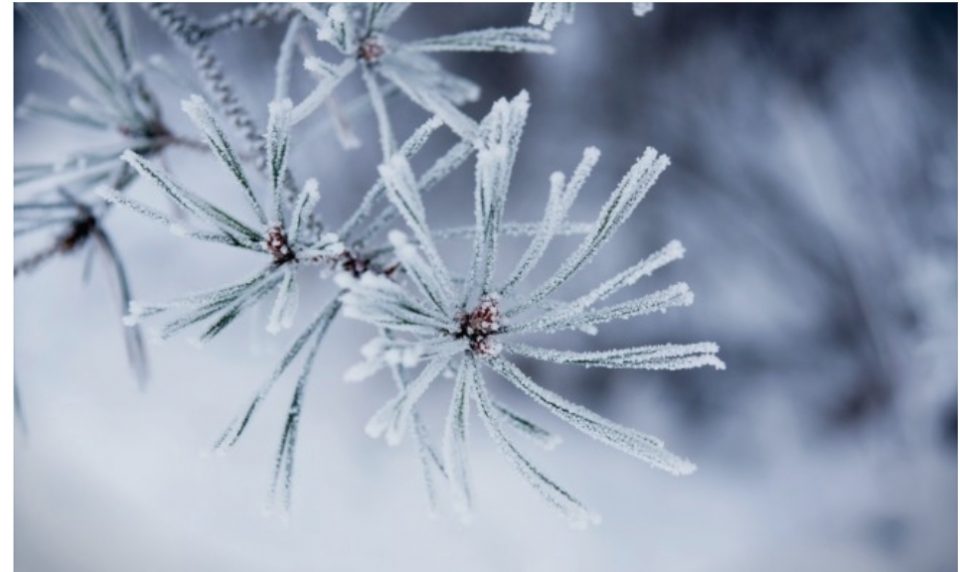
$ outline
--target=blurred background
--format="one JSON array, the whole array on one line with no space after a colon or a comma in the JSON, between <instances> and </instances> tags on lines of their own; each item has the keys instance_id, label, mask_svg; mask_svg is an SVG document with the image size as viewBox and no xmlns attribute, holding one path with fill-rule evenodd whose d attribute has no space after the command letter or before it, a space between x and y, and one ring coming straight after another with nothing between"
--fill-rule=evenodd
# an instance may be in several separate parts
<instances>
[{"instance_id":1,"label":"blurred background","mask_svg":"<svg viewBox=\"0 0 960 572\"><path fill-rule=\"evenodd\" d=\"M470 446L478 515L464 527L447 511L430 519L413 445L390 448L363 435L364 421L394 390L382 375L359 386L340 381L372 332L366 325L340 320L325 342L303 407L292 512L288 520L262 513L293 378L284 379L237 448L225 457L208 456L213 441L273 367L294 334L267 336L262 308L200 351L181 338L149 345L152 379L141 393L126 366L118 310L103 266L83 285L81 256L62 257L15 281L16 370L25 423L16 433L15 544L18 571L209 570L411 570L948 571L957 569L957 20L956 5L662 5L638 20L626 4L581 5L574 25L555 30L555 56L464 54L440 59L484 88L481 100L465 109L479 118L496 98L528 89L533 103L508 202L509 219L532 220L541 211L551 171L572 169L586 145L598 145L605 153L572 213L589 221L636 157L648 144L671 156L674 163L625 227L569 292L588 287L676 237L687 247L687 256L634 288L634 295L682 279L698 293L694 307L621 323L556 342L569 349L595 349L644 343L717 341L728 369L669 373L591 370L523 361L522 367L542 384L610 418L664 438L670 448L697 461L700 470L689 478L671 478L574 432L516 394L504 398L563 435L564 444L552 452L529 451L545 470L605 517L600 527L574 532L517 477L476 423ZM136 299L159 302L186 291L225 285L256 270L259 261L226 249L190 244L132 214L116 211L106 222L127 265ZM294 133L293 173L320 179L324 220L342 221L372 182L379 154L371 116L353 121L363 146L346 152L329 133L304 124ZM273 87L273 65L283 25L219 36L214 44L243 100L263 124ZM529 5L431 5L410 8L395 35L406 39L527 21ZM147 75L173 130L192 134L177 102L191 92L190 64L138 8L132 10L142 57L162 54L184 83ZM17 103L32 91L66 102L74 89L34 64L45 46L19 12L15 22L15 92ZM90 143L89 131L16 119L15 162L53 159ZM169 167L187 187L222 202L240 202L228 176L212 157L181 149L166 156ZM437 226L471 222L472 164L440 185L427 205ZM305 275L302 325L332 292L322 282ZM427 115L396 97L390 103L399 133L407 133ZM441 388L425 401L428 423L439 434L449 395ZM576 243L569 239L549 254L548 270ZM137 182L133 196L156 203L156 190ZM453 139L445 133L421 155L434 156ZM30 254L38 243L17 241L16 258ZM190 12L212 15L225 7L197 4ZM298 75L293 90L302 97L311 83ZM504 258L526 246L510 244Z\"/></svg>"}]
</instances>

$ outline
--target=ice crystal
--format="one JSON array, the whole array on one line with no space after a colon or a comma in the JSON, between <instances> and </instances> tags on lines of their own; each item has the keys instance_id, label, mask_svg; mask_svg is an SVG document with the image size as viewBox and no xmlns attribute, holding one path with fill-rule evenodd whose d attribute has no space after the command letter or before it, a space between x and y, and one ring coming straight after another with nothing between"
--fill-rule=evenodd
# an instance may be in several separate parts
<instances>
[{"instance_id":1,"label":"ice crystal","mask_svg":"<svg viewBox=\"0 0 960 572\"><path fill-rule=\"evenodd\" d=\"M531 463L510 440L506 427L542 436L542 430L514 413L506 415L487 390L480 371L488 368L511 383L540 405L587 435L675 475L689 474L696 466L666 450L660 440L605 419L538 385L508 359L515 355L546 361L592 367L677 370L705 366L724 368L713 343L650 345L591 352L566 351L537 347L515 341L517 335L580 329L691 304L694 296L684 282L618 304L600 305L602 301L683 255L683 248L675 241L571 301L554 300L553 294L590 261L634 211L670 160L649 147L622 179L577 247L549 278L522 295L517 287L538 264L599 157L597 149L589 147L570 177L553 173L543 220L534 228L529 245L506 280L497 284L493 273L504 225L503 212L513 166L529 108L525 91L511 100L500 99L479 126L474 205L473 256L467 280L458 280L439 254L410 165L403 156L395 156L380 168L391 201L403 218L413 238L395 231L390 237L405 280L376 275L338 276L338 284L348 292L342 297L344 315L373 324L386 332L363 352L364 361L350 372L355 380L401 361L421 366L418 373L368 421L367 430L372 437L385 436L388 443L397 444L408 430L413 409L420 397L448 371L456 372L453 397L443 439L444 468L455 492L459 511L469 511L471 495L464 451L469 411L473 405L497 446L521 474L548 502L563 512L575 526L597 521L595 515Z\"/></svg>"}]
</instances>

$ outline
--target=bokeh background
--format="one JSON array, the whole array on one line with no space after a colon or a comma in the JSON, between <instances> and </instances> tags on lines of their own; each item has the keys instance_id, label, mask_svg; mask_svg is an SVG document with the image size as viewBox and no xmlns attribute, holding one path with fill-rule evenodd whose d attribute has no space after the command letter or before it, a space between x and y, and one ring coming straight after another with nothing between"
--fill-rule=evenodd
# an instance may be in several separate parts
<instances>
[{"instance_id":1,"label":"bokeh background","mask_svg":"<svg viewBox=\"0 0 960 572\"><path fill-rule=\"evenodd\" d=\"M596 337L570 336L564 347L586 349L656 342L718 341L729 369L670 373L592 370L523 362L533 378L613 419L663 437L671 448L696 460L701 469L689 478L672 478L577 434L513 394L505 397L566 437L557 451L529 451L542 466L605 517L602 526L574 532L519 479L479 429L470 439L478 515L466 528L447 512L430 519L413 446L390 448L363 435L363 422L393 391L383 376L356 387L340 381L371 329L341 320L325 342L303 409L292 514L286 521L262 512L293 378L280 385L239 446L226 457L208 456L212 441L274 365L291 337L263 334L264 310L247 318L200 352L181 338L150 346L152 383L140 393L126 366L117 309L102 265L84 286L81 257L64 257L16 281L16 370L27 425L16 430L15 560L19 571L320 570L473 570L948 571L957 569L957 17L955 5L660 5L643 19L632 18L628 5L578 5L575 24L555 30L556 55L458 55L442 61L483 86L483 98L465 109L478 118L497 97L528 89L533 103L507 210L513 220L532 220L543 206L550 171L572 169L585 145L598 145L605 153L573 213L588 220L646 144L672 156L674 165L586 275L608 275L677 237L689 254L637 289L685 279L698 294L694 307L603 328ZM108 219L140 299L155 300L227 283L256 269L258 261L224 249L189 244L131 214L116 212ZM371 117L353 123L364 146L345 152L328 132L306 126L295 132L295 176L320 179L322 217L335 222L348 214L372 180L378 153ZM264 120L282 25L221 36L215 43L247 105ZM397 28L404 39L526 21L529 5L414 5ZM191 92L190 65L138 8L133 10L142 57L160 54L178 71L183 84L148 75L175 130L191 132L177 102ZM40 92L66 102L73 89L34 65L42 40L18 13L15 23L14 93ZM90 143L88 132L16 119L16 162L53 158ZM167 164L189 188L228 203L240 198L213 157L173 150ZM437 225L471 222L472 167L467 166L439 187L428 206ZM402 134L425 119L423 112L396 97L390 108ZM306 276L303 322L331 291ZM441 426L447 394L439 389L424 404L435 434ZM157 198L154 189L139 182L131 192L145 201ZM213 14L223 6L197 5L190 11ZM37 245L17 242L18 259ZM310 83L299 77L293 87L302 95ZM550 254L557 261L571 240Z\"/></svg>"}]
</instances>

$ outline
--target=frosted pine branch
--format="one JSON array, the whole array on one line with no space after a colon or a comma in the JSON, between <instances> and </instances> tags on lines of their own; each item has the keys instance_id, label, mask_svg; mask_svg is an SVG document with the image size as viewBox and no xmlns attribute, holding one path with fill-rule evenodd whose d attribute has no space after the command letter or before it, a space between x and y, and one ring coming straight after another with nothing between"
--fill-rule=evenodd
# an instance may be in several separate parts
<instances>
[{"instance_id":1,"label":"frosted pine branch","mask_svg":"<svg viewBox=\"0 0 960 572\"><path fill-rule=\"evenodd\" d=\"M191 83L161 61L139 62L125 8L110 5L56 7L63 21L39 20L52 50L37 62L78 89L65 103L32 95L20 106L20 116L47 118L118 137L112 142L44 163L17 165L15 187L40 191L15 205L15 236L49 232L53 241L15 264L17 276L60 254L85 251L103 254L123 312L128 355L136 375L145 379L147 368L140 323L164 318L154 333L162 340L191 330L198 344L214 339L263 301L270 305L261 328L273 335L296 327L308 306L300 301L314 290L300 283L333 277L339 293L308 320L277 364L218 439L214 448L223 451L237 444L270 394L291 370L295 375L274 459L270 492L275 503L290 507L301 415L308 385L319 374L314 365L333 321L341 315L376 326L377 336L361 349L362 360L343 375L354 383L388 373L397 393L370 416L365 432L395 446L411 435L432 508L436 505L440 480L450 484L455 511L469 520L475 499L468 452L472 418L478 418L499 452L539 495L577 527L599 522L598 516L535 465L522 448L531 444L552 450L561 438L526 413L507 406L492 394L485 377L493 373L557 418L586 435L671 474L690 474L695 465L666 449L660 440L605 418L539 385L510 361L517 356L568 366L667 371L704 367L725 368L714 343L640 345L594 351L565 350L524 343L518 338L571 330L594 335L599 325L690 305L694 295L683 282L611 304L609 300L685 254L675 240L567 301L555 295L593 261L632 215L670 161L651 147L643 152L590 223L570 219L571 210L599 159L599 150L588 146L571 172L554 171L542 186L544 206L539 221L511 221L507 200L530 105L527 93L499 100L480 121L462 108L480 96L479 85L444 68L434 54L462 52L551 54L550 31L575 17L573 3L535 3L528 26L467 30L411 39L394 36L394 25L410 8L406 3L241 6L204 19L176 4L145 5L145 11L192 62L200 91L180 104L199 134L193 139L169 131L143 73L160 69L178 88ZM191 245L194 241L242 250L260 260L240 278L201 292L185 292L158 304L134 299L117 244L101 222L114 205L147 219ZM370 169L366 192L356 192L356 209L337 226L326 226L316 212L328 179L318 172L297 185L288 159L308 128L322 135L334 129L346 150L357 146L347 118L371 112L379 139L379 167ZM217 34L245 32L278 24L278 40L269 69L262 70L273 96L248 107L239 86L210 46ZM427 195L474 155L473 226L436 228L428 220ZM196 179L160 153L174 145L205 150L227 176L242 207L228 209L210 198ZM454 387L437 446L429 432L422 398L449 378ZM400 93L429 116L413 133L400 133L391 97ZM542 282L527 284L559 237L571 237L577 246ZM126 194L127 187L139 177L171 204L170 212ZM413 162L440 128L449 129L457 139L433 155ZM468 262L466 270L452 271L441 253L441 240L455 248ZM528 241L517 260L501 260L505 239ZM363 94L340 105L335 98L348 80L360 85ZM638 17L650 10L649 4L633 4ZM262 129L254 119L264 111L268 118ZM312 85L302 91L299 73Z\"/></svg>"},{"instance_id":2,"label":"frosted pine branch","mask_svg":"<svg viewBox=\"0 0 960 572\"><path fill-rule=\"evenodd\" d=\"M122 318L132 299L131 287L125 264L102 221L107 209L105 203L85 201L61 187L58 191L59 199L54 201L23 202L14 206L15 236L44 232L57 231L49 246L14 263L14 277L35 270L39 265L57 255L82 253L86 256L88 263L96 257L103 261ZM128 361L135 378L142 387L149 377L148 361L142 333L139 327L131 327L124 330L124 340ZM125 167L121 172L128 180L131 176ZM84 279L89 278L89 272L85 270Z\"/></svg>"},{"instance_id":3,"label":"frosted pine branch","mask_svg":"<svg viewBox=\"0 0 960 572\"><path fill-rule=\"evenodd\" d=\"M370 377L390 361L403 361L406 367L424 363L408 385L374 414L367 426L368 433L396 445L406 434L412 408L445 370L458 372L444 430L443 457L459 513L468 515L473 498L465 452L468 418L473 406L500 451L527 482L577 527L598 521L596 516L534 465L504 433L508 426L548 446L557 442L545 429L494 403L483 380L482 370L489 370L506 379L542 407L590 437L675 475L689 474L696 468L691 462L666 450L660 440L606 419L538 385L505 357L512 354L563 364L624 369L675 370L709 366L723 370L716 343L668 344L588 352L541 348L514 341L515 336L575 329L587 331L612 320L627 319L692 303L692 293L683 282L618 304L602 306L601 302L684 255L682 246L675 240L571 302L556 301L551 295L590 261L628 219L670 161L652 149L647 149L615 188L575 250L546 280L526 294L514 293L540 260L545 247L564 227L567 212L600 156L598 150L589 147L569 180L560 173L551 176L544 218L529 231L530 245L505 284L493 282L499 240L507 231L501 217L529 105L525 92L510 100L498 100L489 114L478 123L473 242L469 278L456 281L440 255L422 203L422 192L405 157L395 155L381 169L389 198L413 235L413 241L395 230L389 237L403 273L393 277L340 275L338 285L350 291L343 297L344 315L376 325L382 334L363 349L364 360L351 370L353 378Z\"/></svg>"},{"instance_id":4,"label":"frosted pine branch","mask_svg":"<svg viewBox=\"0 0 960 572\"><path fill-rule=\"evenodd\" d=\"M409 41L398 40L390 35L390 28L408 8L406 4L367 4L352 10L349 4L333 3L324 10L307 4L297 5L303 16L316 26L318 39L333 46L344 58L339 64L323 62L324 67L331 70L329 78L321 80L312 94L296 107L295 122L302 121L330 96L337 84L358 66L376 115L383 149L389 155L392 137L388 110L382 96L379 80L384 80L430 113L438 116L461 137L469 140L474 137L475 122L457 109L459 105L477 99L480 90L476 85L445 70L426 53L467 51L476 52L508 52L553 53L548 33L533 27L499 28L473 31Z\"/></svg>"},{"instance_id":5,"label":"frosted pine branch","mask_svg":"<svg viewBox=\"0 0 960 572\"><path fill-rule=\"evenodd\" d=\"M336 264L346 250L335 234L327 233L314 236L302 231L306 220L319 198L316 180L308 180L288 213L281 195L290 143L290 114L292 106L289 100L271 103L265 147L268 155L271 204L268 209L262 206L227 138L207 103L197 95L183 103L184 109L235 182L256 222L244 222L248 215L231 214L184 188L160 167L132 152L123 156L137 171L150 180L173 201L193 216L201 228L196 232L184 231L183 235L202 240L212 240L247 250L259 252L264 257L265 267L255 278L220 290L206 297L193 297L176 304L156 307L156 313L175 308L186 310L186 314L166 325L162 335L166 337L188 327L207 322L206 329L198 340L211 339L255 302L276 288L277 293L266 329L273 333L293 326L298 298L297 268L304 265ZM169 227L173 223L144 205L106 191L103 196ZM131 311L131 322L146 316Z\"/></svg>"}]
</instances>

